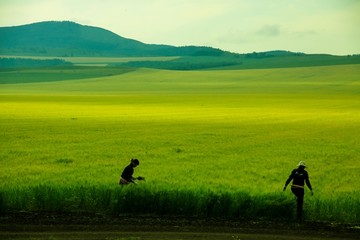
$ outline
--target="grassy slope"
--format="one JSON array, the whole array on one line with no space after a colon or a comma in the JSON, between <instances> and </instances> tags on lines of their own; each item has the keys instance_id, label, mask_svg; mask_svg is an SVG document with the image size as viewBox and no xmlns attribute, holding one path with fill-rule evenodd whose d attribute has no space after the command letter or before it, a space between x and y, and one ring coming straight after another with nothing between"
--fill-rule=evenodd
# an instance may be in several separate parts
<instances>
[{"instance_id":1,"label":"grassy slope","mask_svg":"<svg viewBox=\"0 0 360 240\"><path fill-rule=\"evenodd\" d=\"M317 204L328 201L327 207L338 205L349 209L340 209L335 217L345 221L347 216L354 221L354 207L359 201L360 180L356 177L360 167L358 161L360 145L355 136L359 136L360 108L359 65L344 66L262 70L186 72L164 71L144 69L120 75L86 80L25 84L2 84L0 90L0 126L2 134L0 155L1 159L1 188L45 184L65 186L115 186L121 170L133 156L139 158L142 163L135 173L148 177L146 185L152 189L173 189L212 189L216 191L233 191L244 190L254 194L275 193L280 191L289 173L299 160L306 160L310 166L309 171L316 195L311 201L313 210L320 208Z\"/></svg>"},{"instance_id":2,"label":"grassy slope","mask_svg":"<svg viewBox=\"0 0 360 240\"><path fill-rule=\"evenodd\" d=\"M355 64L360 64L360 56L357 55L353 56L338 56L319 54L308 54L310 55L288 56L269 57L261 58L249 58L245 56L241 59L242 63L241 65L229 66L221 69L257 69L280 68L307 67L340 65Z\"/></svg>"},{"instance_id":3,"label":"grassy slope","mask_svg":"<svg viewBox=\"0 0 360 240\"><path fill-rule=\"evenodd\" d=\"M337 56L320 54L300 55L290 55L292 54L275 56L270 53L261 53L257 54L244 54L235 56L226 54L221 56L202 56L172 57L62 57L61 59L71 63L77 66L101 67L108 66L117 66L136 68L150 68L176 70L189 70L214 69L228 70L251 69L287 68L300 67L323 66L359 64L360 62L360 56L356 55L350 56ZM27 56L21 56L20 58L39 60L52 59L51 57ZM18 58L15 56L0 56L0 58ZM108 71L107 68L99 68L98 71Z\"/></svg>"},{"instance_id":4,"label":"grassy slope","mask_svg":"<svg viewBox=\"0 0 360 240\"><path fill-rule=\"evenodd\" d=\"M5 69L0 70L0 84L12 84L23 83L46 82L70 80L86 79L100 77L117 75L129 72L135 70L131 68L121 68L99 67L84 67L78 66L74 67L58 67L36 68Z\"/></svg>"}]
</instances>

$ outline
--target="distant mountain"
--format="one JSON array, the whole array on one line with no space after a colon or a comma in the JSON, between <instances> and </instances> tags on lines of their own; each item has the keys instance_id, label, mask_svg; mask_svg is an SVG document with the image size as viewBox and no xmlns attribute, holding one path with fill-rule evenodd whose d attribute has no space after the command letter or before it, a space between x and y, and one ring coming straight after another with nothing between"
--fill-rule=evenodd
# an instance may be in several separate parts
<instances>
[{"instance_id":1,"label":"distant mountain","mask_svg":"<svg viewBox=\"0 0 360 240\"><path fill-rule=\"evenodd\" d=\"M70 21L48 21L19 26L9 27L0 27L0 55L13 55L69 57L78 56L107 56L111 57L144 56L211 56L236 55L232 53L209 47L190 46L178 47L167 45L146 44L139 41L122 37L108 30L97 27L81 25Z\"/></svg>"},{"instance_id":2,"label":"distant mountain","mask_svg":"<svg viewBox=\"0 0 360 240\"><path fill-rule=\"evenodd\" d=\"M252 69L319 66L346 64L360 64L360 55L344 56L337 56L321 54L310 54L298 53L282 50L277 50L265 52L255 52L243 54L237 54L210 47L192 46L177 47L169 45L146 44L139 41L122 37L108 30L96 27L82 25L68 21L48 21L13 27L0 27L0 55L21 56L36 56L58 58L54 60L25 59L0 57L0 69L9 68L17 68L63 66L68 67L75 64L71 62L65 62L63 57L134 57L179 56L173 60L163 61L146 59L105 63L108 66L119 66L127 68L136 68L140 67L176 70L219 69Z\"/></svg>"}]
</instances>

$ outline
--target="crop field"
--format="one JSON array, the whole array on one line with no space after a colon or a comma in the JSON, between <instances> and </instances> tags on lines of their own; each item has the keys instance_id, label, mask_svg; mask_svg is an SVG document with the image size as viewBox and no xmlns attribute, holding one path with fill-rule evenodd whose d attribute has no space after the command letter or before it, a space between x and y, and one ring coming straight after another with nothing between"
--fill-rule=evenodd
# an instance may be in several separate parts
<instances>
[{"instance_id":1,"label":"crop field","mask_svg":"<svg viewBox=\"0 0 360 240\"><path fill-rule=\"evenodd\" d=\"M43 74L47 69L1 71L0 78L8 78L0 87L0 211L93 212L108 214L155 214L252 219L266 218L272 220L294 218L296 203L290 189L282 191L285 181L300 160L306 161L314 193L313 197L305 190L305 219L311 221L330 221L346 223L360 223L360 65L343 65L337 66L250 70L174 71L147 69L137 69L114 72L110 75L92 75L93 68L85 68L65 81L47 81L51 73ZM141 164L135 170L135 176L144 176L147 180L136 185L122 187L118 185L119 175L132 158L138 158ZM11 83L10 73L17 83ZM28 78L34 81L20 81Z\"/></svg>"}]
</instances>

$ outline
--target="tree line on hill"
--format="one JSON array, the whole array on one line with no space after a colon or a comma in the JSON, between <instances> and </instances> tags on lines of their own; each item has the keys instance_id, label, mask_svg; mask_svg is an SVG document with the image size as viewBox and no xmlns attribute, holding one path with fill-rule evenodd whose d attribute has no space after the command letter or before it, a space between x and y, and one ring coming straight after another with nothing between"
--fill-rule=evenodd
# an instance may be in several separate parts
<instances>
[{"instance_id":1,"label":"tree line on hill","mask_svg":"<svg viewBox=\"0 0 360 240\"><path fill-rule=\"evenodd\" d=\"M42 67L46 67L73 66L73 64L64 60L60 59L40 59L20 58L0 58L0 68L4 69L13 68L29 68Z\"/></svg>"}]
</instances>

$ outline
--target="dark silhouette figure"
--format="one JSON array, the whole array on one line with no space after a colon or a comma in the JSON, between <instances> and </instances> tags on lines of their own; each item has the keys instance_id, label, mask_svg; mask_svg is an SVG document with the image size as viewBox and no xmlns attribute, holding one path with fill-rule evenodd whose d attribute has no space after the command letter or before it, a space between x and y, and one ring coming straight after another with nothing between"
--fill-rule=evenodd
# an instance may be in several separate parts
<instances>
[{"instance_id":1,"label":"dark silhouette figure","mask_svg":"<svg viewBox=\"0 0 360 240\"><path fill-rule=\"evenodd\" d=\"M307 183L306 184L310 190L312 195L313 195L312 187L309 178L307 171L305 171L306 165L304 161L300 161L298 165L298 168L293 170L291 174L287 180L283 189L283 191L285 191L287 186L291 181L292 180L291 190L296 197L297 199L297 218L298 222L301 222L302 220L303 198L304 200L304 183Z\"/></svg>"},{"instance_id":2,"label":"dark silhouette figure","mask_svg":"<svg viewBox=\"0 0 360 240\"><path fill-rule=\"evenodd\" d=\"M140 177L134 178L133 175L135 166L136 167L140 164L138 159L132 159L130 164L127 166L126 166L121 175L119 182L120 185L126 185L132 183L136 184L135 180L145 180L145 178L138 176Z\"/></svg>"}]
</instances>

